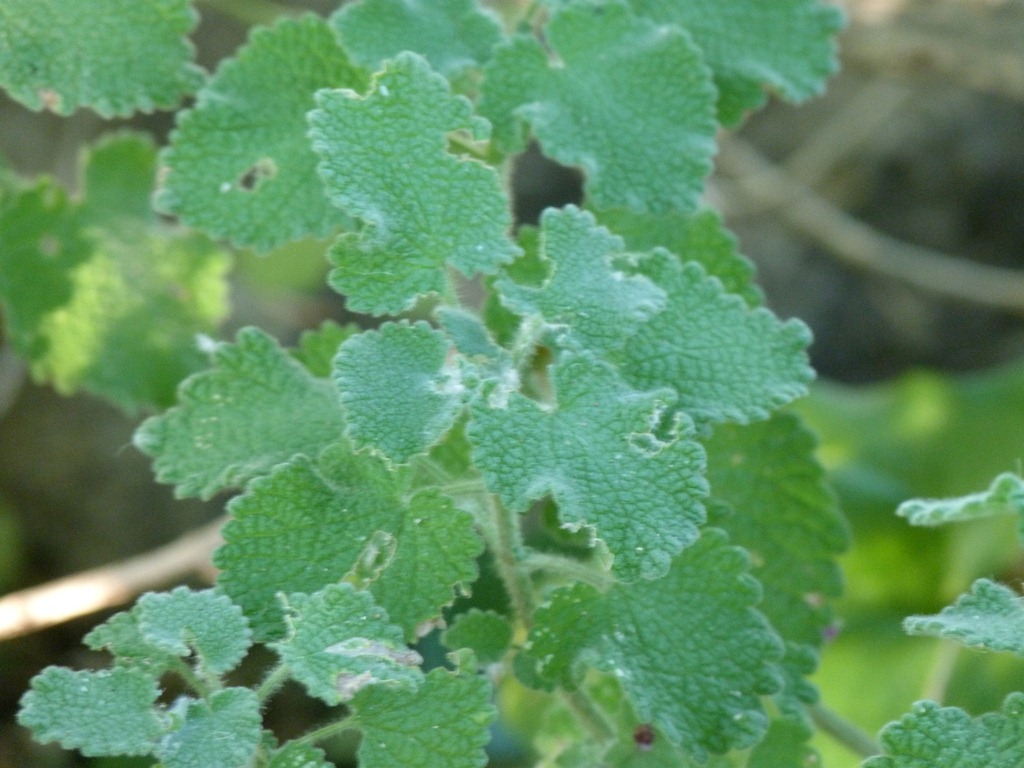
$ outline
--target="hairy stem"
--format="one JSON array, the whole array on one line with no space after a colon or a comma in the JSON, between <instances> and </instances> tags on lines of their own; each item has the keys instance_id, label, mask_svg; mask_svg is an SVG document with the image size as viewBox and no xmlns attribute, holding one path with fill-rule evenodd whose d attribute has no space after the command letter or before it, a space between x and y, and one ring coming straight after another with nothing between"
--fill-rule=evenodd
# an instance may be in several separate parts
<instances>
[{"instance_id":1,"label":"hairy stem","mask_svg":"<svg viewBox=\"0 0 1024 768\"><path fill-rule=\"evenodd\" d=\"M876 741L858 726L821 704L813 704L808 709L813 721L818 728L855 753L865 758L880 754L882 750Z\"/></svg>"},{"instance_id":2,"label":"hairy stem","mask_svg":"<svg viewBox=\"0 0 1024 768\"><path fill-rule=\"evenodd\" d=\"M488 520L485 526L485 535L494 558L494 563L510 597L517 618L523 626L529 628L532 621L534 602L533 588L526 571L521 562L523 546L518 514L510 511L494 497L488 496L485 502Z\"/></svg>"},{"instance_id":3,"label":"hairy stem","mask_svg":"<svg viewBox=\"0 0 1024 768\"><path fill-rule=\"evenodd\" d=\"M541 552L531 552L523 560L523 567L532 572L546 571L563 577L569 580L586 583L602 591L611 586L614 580L608 572L596 568L586 563L566 556Z\"/></svg>"},{"instance_id":4,"label":"hairy stem","mask_svg":"<svg viewBox=\"0 0 1024 768\"><path fill-rule=\"evenodd\" d=\"M272 696L284 683L289 678L289 668L284 664L280 664L274 669L267 676L257 689L256 692L258 700L262 703Z\"/></svg>"},{"instance_id":5,"label":"hairy stem","mask_svg":"<svg viewBox=\"0 0 1024 768\"><path fill-rule=\"evenodd\" d=\"M614 729L583 690L569 691L561 689L561 695L564 702L582 726L597 740L603 743L612 740L615 735Z\"/></svg>"}]
</instances>

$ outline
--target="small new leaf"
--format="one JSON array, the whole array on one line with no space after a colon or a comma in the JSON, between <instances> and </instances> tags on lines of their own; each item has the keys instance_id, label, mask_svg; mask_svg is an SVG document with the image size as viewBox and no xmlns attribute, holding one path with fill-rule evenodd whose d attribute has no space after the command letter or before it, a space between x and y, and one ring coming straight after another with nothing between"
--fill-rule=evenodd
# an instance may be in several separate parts
<instances>
[{"instance_id":1,"label":"small new leaf","mask_svg":"<svg viewBox=\"0 0 1024 768\"><path fill-rule=\"evenodd\" d=\"M458 615L451 626L443 634L441 640L446 647L453 650L468 648L472 650L479 661L484 664L491 664L500 661L508 649L513 637L513 628L505 617L492 611L484 611L474 608L465 613Z\"/></svg>"},{"instance_id":2,"label":"small new leaf","mask_svg":"<svg viewBox=\"0 0 1024 768\"><path fill-rule=\"evenodd\" d=\"M468 68L480 66L490 58L491 52L502 36L500 23L492 14L481 9L475 0L447 0L443 3L418 0L364 0L345 5L330 19L345 47L357 62L375 70L385 61L407 50L423 55L435 70L449 77L456 75Z\"/></svg>"},{"instance_id":3,"label":"small new leaf","mask_svg":"<svg viewBox=\"0 0 1024 768\"><path fill-rule=\"evenodd\" d=\"M914 499L902 503L897 510L898 515L907 519L911 525L924 526L936 526L951 522L958 522L992 516L1009 514L1018 516L1021 521L1021 529L1024 533L1024 478L1014 473L1004 473L996 477L986 491L951 499Z\"/></svg>"},{"instance_id":4,"label":"small new leaf","mask_svg":"<svg viewBox=\"0 0 1024 768\"><path fill-rule=\"evenodd\" d=\"M310 694L332 705L350 701L359 691L369 686L385 685L411 689L419 686L424 676L418 666L423 660L417 653L406 646L401 628L389 622L386 612L375 604L370 594L346 584L333 584L312 595L293 594L283 598L289 634L284 641L271 644L296 679L304 685Z\"/></svg>"},{"instance_id":5,"label":"small new leaf","mask_svg":"<svg viewBox=\"0 0 1024 768\"><path fill-rule=\"evenodd\" d=\"M417 689L376 686L361 690L351 703L355 722L364 735L358 751L359 765L363 768L481 768L488 762L484 749L490 737L489 728L497 713L491 703L492 688L484 678L456 676L443 669L434 669Z\"/></svg>"},{"instance_id":6,"label":"small new leaf","mask_svg":"<svg viewBox=\"0 0 1024 768\"><path fill-rule=\"evenodd\" d=\"M720 531L706 528L700 540L677 557L665 578L615 586L603 594L587 584L557 590L549 604L539 609L525 649L543 680L575 688L587 665L616 675L641 721L650 723L698 762L704 763L709 755L752 746L763 736L769 724L760 697L777 691L781 682L777 663L782 654L781 644L763 617L753 608L761 597L758 583L747 574L748 561L743 550L730 545Z\"/></svg>"},{"instance_id":7,"label":"small new leaf","mask_svg":"<svg viewBox=\"0 0 1024 768\"><path fill-rule=\"evenodd\" d=\"M762 105L766 99L766 87L793 101L800 101L822 92L825 79L837 69L833 37L842 25L842 16L838 9L815 0L731 0L727 4L717 0L628 0L636 12L661 24L675 24L686 30L702 51L705 60L713 71L718 91L718 117L724 125L736 125L746 113Z\"/></svg>"},{"instance_id":8,"label":"small new leaf","mask_svg":"<svg viewBox=\"0 0 1024 768\"><path fill-rule=\"evenodd\" d=\"M629 276L613 265L613 259L626 259L622 240L596 224L591 214L570 206L564 209L548 209L542 217L540 235L540 258L551 263L549 276L540 287L518 285L504 277L495 282L504 304L521 314L539 313L546 323L581 348L599 353L624 346L641 326L665 306L665 293L644 276Z\"/></svg>"},{"instance_id":9,"label":"small new leaf","mask_svg":"<svg viewBox=\"0 0 1024 768\"><path fill-rule=\"evenodd\" d=\"M468 435L473 446L473 459L483 472L488 486L512 511L525 512L530 503L550 493L558 506L559 520L570 530L590 526L614 554L613 570L625 581L664 575L672 557L697 538L697 530L705 516L702 500L708 490L703 474L705 459L703 449L689 437L688 420L677 421L670 429L662 429L661 418L674 399L670 391L639 392L625 385L610 366L588 355L567 355L551 369L557 404L547 408L518 393L510 393L506 408L492 408L480 401L472 406Z\"/></svg>"},{"instance_id":10,"label":"small new leaf","mask_svg":"<svg viewBox=\"0 0 1024 768\"><path fill-rule=\"evenodd\" d=\"M334 363L334 376L346 414L350 438L358 448L370 447L393 462L405 463L413 456L425 452L451 427L462 407L466 394L456 362L444 333L432 329L424 321L412 325L387 323L379 329L354 336L341 345Z\"/></svg>"},{"instance_id":11,"label":"small new leaf","mask_svg":"<svg viewBox=\"0 0 1024 768\"><path fill-rule=\"evenodd\" d=\"M929 635L953 639L965 645L1000 651L1009 651L1024 657L1024 600L1011 589L986 579L979 579L973 584L970 592L958 598L953 605L945 608L936 616L911 616L904 620L904 629L911 635Z\"/></svg>"},{"instance_id":12,"label":"small new leaf","mask_svg":"<svg viewBox=\"0 0 1024 768\"><path fill-rule=\"evenodd\" d=\"M118 755L146 755L152 751L163 727L155 708L159 690L153 677L141 670L122 667L101 671L74 671L61 667L49 667L33 678L30 689L22 698L17 720L21 725L31 729L40 742L58 741L66 749L77 749L87 756Z\"/></svg>"},{"instance_id":13,"label":"small new leaf","mask_svg":"<svg viewBox=\"0 0 1024 768\"><path fill-rule=\"evenodd\" d=\"M172 108L203 81L202 71L191 62L193 50L187 38L198 18L189 0L5 0L0 6L0 87L7 89L10 95L33 110L46 109L67 116L80 107L90 107L104 117L126 116L137 110L149 112L159 108Z\"/></svg>"},{"instance_id":14,"label":"small new leaf","mask_svg":"<svg viewBox=\"0 0 1024 768\"><path fill-rule=\"evenodd\" d=\"M163 210L179 215L183 221L212 235L263 251L306 235L325 236L344 222L344 218L329 202L315 173L318 158L308 143L306 114L314 105L314 92L325 87L365 88L369 75L350 63L323 19L308 15L300 19L285 19L272 28L257 28L235 58L226 60L199 94L194 108L180 113L171 144L162 157L166 170L156 201Z\"/></svg>"},{"instance_id":15,"label":"small new leaf","mask_svg":"<svg viewBox=\"0 0 1024 768\"><path fill-rule=\"evenodd\" d=\"M696 206L715 151L715 90L699 50L682 30L637 17L621 2L573 2L557 9L545 29L545 39L554 57L550 59L545 47L533 37L519 36L497 50L486 71L479 111L493 123L496 144L507 153L523 149L528 124L547 155L562 163L584 169L588 197L597 208L622 207L643 211L691 210Z\"/></svg>"},{"instance_id":16,"label":"small new leaf","mask_svg":"<svg viewBox=\"0 0 1024 768\"><path fill-rule=\"evenodd\" d=\"M181 697L168 711L175 725L161 740L154 753L160 760L163 768L211 768L215 766L250 766L261 739L262 725L259 700L253 690L246 688L231 687L214 692L205 702Z\"/></svg>"},{"instance_id":17,"label":"small new leaf","mask_svg":"<svg viewBox=\"0 0 1024 768\"><path fill-rule=\"evenodd\" d=\"M942 707L931 701L917 702L910 713L883 729L880 738L886 756L869 758L862 768L935 768L939 766L955 766L959 768L1016 768L1024 763L1024 694L1012 693L1006 698L1001 711L988 713L973 719L963 710L955 707Z\"/></svg>"},{"instance_id":18,"label":"small new leaf","mask_svg":"<svg viewBox=\"0 0 1024 768\"><path fill-rule=\"evenodd\" d=\"M448 263L464 274L493 273L500 264L510 261L519 251L506 235L512 220L496 170L479 162L459 159L446 151L446 134L473 127L472 106L467 99L452 94L447 82L419 55L404 53L386 63L365 97L350 90L324 90L317 94L317 108L309 116L314 149L322 158L319 170L331 201L365 224L359 234L342 235L332 250L332 285L347 297L350 309L378 314L398 312L409 307L418 296L432 292L449 294L444 268Z\"/></svg>"},{"instance_id":19,"label":"small new leaf","mask_svg":"<svg viewBox=\"0 0 1024 768\"><path fill-rule=\"evenodd\" d=\"M337 391L331 382L317 378L279 347L273 339L254 327L239 330L236 344L218 343L212 354L212 367L187 379L178 391L179 404L165 413L144 422L133 437L137 448L153 457L158 480L175 484L178 496L198 495L206 499L223 489L241 485L298 454L317 455L323 447L337 441L345 429Z\"/></svg>"}]
</instances>

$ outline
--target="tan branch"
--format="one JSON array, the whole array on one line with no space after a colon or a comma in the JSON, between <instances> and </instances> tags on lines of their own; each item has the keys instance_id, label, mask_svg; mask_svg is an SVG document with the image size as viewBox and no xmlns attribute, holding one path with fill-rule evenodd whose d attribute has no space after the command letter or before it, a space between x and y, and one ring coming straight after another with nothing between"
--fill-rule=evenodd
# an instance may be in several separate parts
<instances>
[{"instance_id":1,"label":"tan branch","mask_svg":"<svg viewBox=\"0 0 1024 768\"><path fill-rule=\"evenodd\" d=\"M780 219L827 250L834 257L853 267L874 272L936 294L1024 315L1024 272L972 262L899 240L883 233L847 214L771 163L747 142L735 138L723 139L718 166L734 177L742 192L764 206L773 208Z\"/></svg>"},{"instance_id":2,"label":"tan branch","mask_svg":"<svg viewBox=\"0 0 1024 768\"><path fill-rule=\"evenodd\" d=\"M209 571L211 553L221 543L220 530L224 522L223 518L196 530L189 532L170 544L123 561L63 578L52 582L0 597L0 640L10 639L62 623L81 616L127 603L142 592L164 586L192 573Z\"/></svg>"}]
</instances>

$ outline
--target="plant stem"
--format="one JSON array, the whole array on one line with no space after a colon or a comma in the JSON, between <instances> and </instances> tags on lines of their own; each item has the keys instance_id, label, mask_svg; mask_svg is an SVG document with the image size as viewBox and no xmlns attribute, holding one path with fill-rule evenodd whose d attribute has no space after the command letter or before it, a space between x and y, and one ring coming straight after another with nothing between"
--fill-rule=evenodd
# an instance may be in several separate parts
<instances>
[{"instance_id":1,"label":"plant stem","mask_svg":"<svg viewBox=\"0 0 1024 768\"><path fill-rule=\"evenodd\" d=\"M932 700L941 704L945 697L946 691L958 660L962 646L954 642L946 640L939 643L936 650L936 654L924 685L920 698Z\"/></svg>"},{"instance_id":2,"label":"plant stem","mask_svg":"<svg viewBox=\"0 0 1024 768\"><path fill-rule=\"evenodd\" d=\"M256 690L258 700L262 703L275 693L288 678L289 674L288 667L284 664L280 664L268 675Z\"/></svg>"},{"instance_id":3,"label":"plant stem","mask_svg":"<svg viewBox=\"0 0 1024 768\"><path fill-rule=\"evenodd\" d=\"M541 552L532 552L525 556L522 562L523 567L531 572L548 571L571 580L586 583L602 591L608 588L614 582L610 574L567 556Z\"/></svg>"},{"instance_id":4,"label":"plant stem","mask_svg":"<svg viewBox=\"0 0 1024 768\"><path fill-rule=\"evenodd\" d=\"M314 730L298 738L293 740L305 744L313 744L321 742L333 737L345 731L353 729L356 725L355 717L347 716Z\"/></svg>"},{"instance_id":5,"label":"plant stem","mask_svg":"<svg viewBox=\"0 0 1024 768\"><path fill-rule=\"evenodd\" d=\"M484 527L489 546L493 554L495 566L509 594L516 616L525 628L530 628L534 606L533 588L525 571L521 564L520 557L523 548L518 514L509 511L495 498L488 496L485 501L488 523Z\"/></svg>"},{"instance_id":6,"label":"plant stem","mask_svg":"<svg viewBox=\"0 0 1024 768\"><path fill-rule=\"evenodd\" d=\"M561 692L563 701L589 733L600 742L607 742L614 738L615 734L613 727L597 708L590 699L582 690L567 691L562 688Z\"/></svg>"},{"instance_id":7,"label":"plant stem","mask_svg":"<svg viewBox=\"0 0 1024 768\"><path fill-rule=\"evenodd\" d=\"M199 0L200 3L221 14L229 17L249 26L272 24L278 17L298 15L298 10L272 0Z\"/></svg>"},{"instance_id":8,"label":"plant stem","mask_svg":"<svg viewBox=\"0 0 1024 768\"><path fill-rule=\"evenodd\" d=\"M858 726L821 704L813 704L808 709L813 721L818 728L855 753L865 758L881 754L882 750L876 741Z\"/></svg>"}]
</instances>

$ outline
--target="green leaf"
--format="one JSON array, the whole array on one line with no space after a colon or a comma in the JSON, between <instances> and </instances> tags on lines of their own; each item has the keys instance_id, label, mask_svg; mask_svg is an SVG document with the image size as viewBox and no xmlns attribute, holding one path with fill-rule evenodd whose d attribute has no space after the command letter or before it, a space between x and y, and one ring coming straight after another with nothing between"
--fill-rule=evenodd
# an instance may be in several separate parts
<instances>
[{"instance_id":1,"label":"green leaf","mask_svg":"<svg viewBox=\"0 0 1024 768\"><path fill-rule=\"evenodd\" d=\"M869 758L862 768L935 768L939 766L955 766L959 768L1016 768L1024 763L1024 694L1014 693L1007 697L1000 712L987 713L973 719L961 709L954 707L942 707L931 701L918 702L901 720L886 727L880 737L886 756Z\"/></svg>"},{"instance_id":2,"label":"green leaf","mask_svg":"<svg viewBox=\"0 0 1024 768\"><path fill-rule=\"evenodd\" d=\"M323 322L320 327L314 330L305 330L301 333L297 347L290 352L298 360L317 378L328 378L333 368L333 361L342 342L360 332L360 327L353 323L349 323L343 326L329 319Z\"/></svg>"},{"instance_id":3,"label":"green leaf","mask_svg":"<svg viewBox=\"0 0 1024 768\"><path fill-rule=\"evenodd\" d=\"M175 653L163 651L144 637L138 623L138 613L137 606L131 610L116 613L103 623L93 628L85 637L83 641L87 646L95 650L105 649L115 656L118 665L135 667L149 674L154 680L158 680L163 673L174 667L179 656Z\"/></svg>"},{"instance_id":4,"label":"green leaf","mask_svg":"<svg viewBox=\"0 0 1024 768\"><path fill-rule=\"evenodd\" d=\"M513 628L505 617L492 611L484 611L474 608L465 613L457 615L451 626L442 635L442 643L447 647L454 650L465 648L471 649L482 664L491 664L500 661L508 649L513 637Z\"/></svg>"},{"instance_id":5,"label":"green leaf","mask_svg":"<svg viewBox=\"0 0 1024 768\"><path fill-rule=\"evenodd\" d=\"M375 70L386 60L404 51L411 51L423 55L436 71L450 77L468 68L480 66L489 59L493 48L502 37L500 22L492 13L482 10L475 0L447 0L443 3L414 0L364 0L344 5L330 20L345 47L357 62Z\"/></svg>"},{"instance_id":6,"label":"green leaf","mask_svg":"<svg viewBox=\"0 0 1024 768\"><path fill-rule=\"evenodd\" d=\"M190 377L179 389L179 404L165 413L145 421L135 433L134 444L153 459L158 480L175 484L178 496L198 495L206 499L222 489L239 486L298 454L316 455L323 447L338 440L344 433L342 411L334 386L328 381L316 378L278 346L274 340L255 327L239 330L236 344L218 343L212 353L212 368Z\"/></svg>"},{"instance_id":7,"label":"green leaf","mask_svg":"<svg viewBox=\"0 0 1024 768\"><path fill-rule=\"evenodd\" d=\"M407 500L404 479L390 472L383 461L364 453L354 454L346 444L325 450L317 462L301 456L251 484L246 493L232 501L228 508L233 517L224 528L225 545L217 551L213 560L222 571L219 584L245 611L258 638L280 636L282 613L275 596L277 591L311 593L352 573L355 580L368 582L370 591L411 640L420 624L438 617L442 607L453 600L453 585L471 584L477 574L475 561L483 548L468 513L455 509L450 501L433 490L420 491Z\"/></svg>"},{"instance_id":8,"label":"green leaf","mask_svg":"<svg viewBox=\"0 0 1024 768\"><path fill-rule=\"evenodd\" d=\"M902 503L897 510L897 515L906 518L911 525L924 526L936 526L951 522L957 522L998 515L1014 515L1021 518L1022 531L1024 531L1024 479L1013 473L1003 473L994 479L986 491L951 499L914 499Z\"/></svg>"},{"instance_id":9,"label":"green leaf","mask_svg":"<svg viewBox=\"0 0 1024 768\"><path fill-rule=\"evenodd\" d=\"M755 270L753 263L738 252L735 236L726 229L719 214L715 210L705 209L689 214L670 212L659 214L644 214L620 208L595 211L598 222L623 238L628 249L635 252L646 252L662 247L677 255L683 262L696 261L703 265L709 274L719 279L728 292L740 295L750 307L763 305L763 293L754 282Z\"/></svg>"},{"instance_id":10,"label":"green leaf","mask_svg":"<svg viewBox=\"0 0 1024 768\"><path fill-rule=\"evenodd\" d=\"M788 680L781 707L785 711L800 711L799 703L814 701L815 691L802 677L814 669L824 633L833 620L828 600L840 596L843 581L836 558L848 545L848 533L815 455L815 440L794 416L783 414L750 426L718 425L705 444L708 456L708 479L711 484L710 522L726 531L732 542L747 549L754 563L751 572L761 583L765 594L760 608L788 646L784 665Z\"/></svg>"},{"instance_id":11,"label":"green leaf","mask_svg":"<svg viewBox=\"0 0 1024 768\"><path fill-rule=\"evenodd\" d=\"M68 394L82 387L129 410L171 403L176 383L202 365L203 356L194 343L197 334L210 332L225 312L227 256L199 235L182 235L156 223L147 201L155 173L155 149L149 140L129 133L109 139L92 148L84 165L85 193L81 203L70 202L64 192L45 180L16 196L0 212L0 298L4 302L9 335L16 350L27 359L34 379L51 381L58 391Z\"/></svg>"},{"instance_id":12,"label":"green leaf","mask_svg":"<svg viewBox=\"0 0 1024 768\"><path fill-rule=\"evenodd\" d=\"M313 595L293 594L283 597L289 632L285 640L270 645L277 651L295 679L302 683L310 694L330 704L349 702L363 687L383 685L410 688L418 687L424 676L418 666L422 657L405 645L401 628L389 622L386 612L375 604L370 594L346 584L331 584Z\"/></svg>"},{"instance_id":13,"label":"green leaf","mask_svg":"<svg viewBox=\"0 0 1024 768\"><path fill-rule=\"evenodd\" d=\"M164 652L187 658L194 651L204 668L215 675L221 675L231 670L241 661L249 647L251 634L242 611L225 596L213 590L194 591L184 587L179 587L168 593L147 593L140 598L134 611L141 635L154 647Z\"/></svg>"},{"instance_id":14,"label":"green leaf","mask_svg":"<svg viewBox=\"0 0 1024 768\"><path fill-rule=\"evenodd\" d=\"M726 293L718 280L709 277L701 265L691 262L683 264L673 255L659 248L640 262L640 271L668 293L668 307L639 330L613 358L629 384L643 390L672 386L679 394L677 406L689 414L700 427L710 422L734 421L742 423L767 418L773 410L806 393L813 372L808 363L806 350L811 337L809 329L797 319L783 322L765 308L750 309L739 297Z\"/></svg>"},{"instance_id":15,"label":"green leaf","mask_svg":"<svg viewBox=\"0 0 1024 768\"><path fill-rule=\"evenodd\" d=\"M566 528L592 527L614 555L614 571L621 579L656 578L665 573L672 557L697 538L697 529L705 518L702 500L706 493L703 449L690 439L689 420L675 422L668 431L661 428L661 418L674 399L670 391L638 392L625 385L610 366L585 355L566 355L552 370L557 406L544 406L517 393L511 393L506 408L490 408L484 403L474 403L468 430L475 464L483 471L488 486L513 511L524 512L532 502L550 493L558 506L559 519Z\"/></svg>"},{"instance_id":16,"label":"green leaf","mask_svg":"<svg viewBox=\"0 0 1024 768\"><path fill-rule=\"evenodd\" d=\"M315 174L318 159L308 142L306 114L314 105L314 92L325 87L365 89L368 74L350 64L324 20L314 16L279 21L273 28L255 28L249 42L235 57L224 62L207 85L199 91L195 108L181 113L169 147L162 159L167 171L156 200L160 208L213 235L264 252L277 245L306 235L325 236L346 221L330 204Z\"/></svg>"},{"instance_id":17,"label":"green leaf","mask_svg":"<svg viewBox=\"0 0 1024 768\"><path fill-rule=\"evenodd\" d=\"M314 746L296 741L290 741L272 755L266 768L332 768L333 763L328 763L322 750Z\"/></svg>"},{"instance_id":18,"label":"green leaf","mask_svg":"<svg viewBox=\"0 0 1024 768\"><path fill-rule=\"evenodd\" d=\"M508 279L498 279L496 286L504 303L520 314L534 313L542 316L546 323L587 349L600 353L621 347L636 333L640 326L665 307L665 293L645 277L628 275L616 267L616 260L627 260L622 240L597 225L591 214L570 206L562 210L549 208L542 216L540 235L540 258L551 263L548 277L540 287L518 285Z\"/></svg>"},{"instance_id":19,"label":"green leaf","mask_svg":"<svg viewBox=\"0 0 1024 768\"><path fill-rule=\"evenodd\" d=\"M741 121L745 113L762 105L766 97L766 86L789 100L800 101L822 92L825 78L838 69L833 38L842 26L842 15L838 9L815 0L734 0L726 4L716 0L688 0L682 3L671 0L629 0L634 10L660 24L675 24L686 30L701 49L705 60L712 69L719 92L718 115L723 124L734 125Z\"/></svg>"},{"instance_id":20,"label":"green leaf","mask_svg":"<svg viewBox=\"0 0 1024 768\"><path fill-rule=\"evenodd\" d=\"M74 671L61 667L48 667L32 679L30 690L23 695L17 719L19 724L32 730L36 739L44 743L57 740L66 749L77 749L87 756L112 755L144 755L150 753L162 730L161 720L154 709L159 693L155 679L139 669L119 668L100 671Z\"/></svg>"},{"instance_id":21,"label":"green leaf","mask_svg":"<svg viewBox=\"0 0 1024 768\"><path fill-rule=\"evenodd\" d=\"M412 456L426 452L451 427L462 408L466 395L457 361L443 332L434 330L425 321L411 324L405 323L387 323L378 330L365 332L349 339L340 348L334 364L334 381L339 387L352 441L358 448L369 447L395 463L407 463Z\"/></svg>"},{"instance_id":22,"label":"green leaf","mask_svg":"<svg viewBox=\"0 0 1024 768\"><path fill-rule=\"evenodd\" d=\"M253 690L246 688L233 687L217 691L211 695L208 701L198 701L186 698L179 699L169 711L175 726L163 738L155 752L164 768L209 768L213 766L249 766L261 741L262 725L259 700Z\"/></svg>"},{"instance_id":23,"label":"green leaf","mask_svg":"<svg viewBox=\"0 0 1024 768\"><path fill-rule=\"evenodd\" d=\"M677 557L665 578L628 585L617 584L603 594L587 584L557 590L550 603L537 611L526 649L544 680L574 688L586 666L613 673L620 681L641 721L652 724L697 761L704 762L708 756L755 745L769 725L759 697L777 691L780 681L776 663L782 654L781 644L763 617L752 608L760 600L760 588L747 572L748 562L744 551L729 545L722 532L706 528L700 540Z\"/></svg>"},{"instance_id":24,"label":"green leaf","mask_svg":"<svg viewBox=\"0 0 1024 768\"><path fill-rule=\"evenodd\" d=\"M149 112L159 108L171 108L202 83L202 71L191 63L193 49L187 38L198 19L188 0L5 0L0 9L0 84L12 97L34 110L45 108L66 116L85 105L105 117L126 116L137 110Z\"/></svg>"},{"instance_id":25,"label":"green leaf","mask_svg":"<svg viewBox=\"0 0 1024 768\"><path fill-rule=\"evenodd\" d=\"M310 114L311 136L322 161L319 170L331 201L364 223L361 233L342 236L332 250L332 285L346 296L351 309L379 314L407 309L420 294L449 292L443 266L448 263L464 274L493 273L497 266L512 259L519 251L506 235L512 221L496 170L475 161L462 160L446 152L446 134L473 127L472 106L463 96L453 96L446 80L431 70L425 59L406 52L386 64L365 97L348 90L325 90L317 93L318 108ZM388 147L386 152L369 151L373 147Z\"/></svg>"},{"instance_id":26,"label":"green leaf","mask_svg":"<svg viewBox=\"0 0 1024 768\"><path fill-rule=\"evenodd\" d=\"M1009 651L1024 657L1024 600L1011 589L986 579L979 579L972 584L971 592L958 598L955 603L934 616L911 616L904 620L904 629L911 635L928 635L953 639L965 645L1000 651Z\"/></svg>"},{"instance_id":27,"label":"green leaf","mask_svg":"<svg viewBox=\"0 0 1024 768\"><path fill-rule=\"evenodd\" d=\"M358 751L359 765L363 768L481 768L488 762L483 748L489 740L489 726L497 714L491 704L491 687L485 679L478 677L458 677L442 669L434 669L416 691L380 686L365 688L357 694L351 705L355 712L354 720L364 735Z\"/></svg>"},{"instance_id":28,"label":"green leaf","mask_svg":"<svg viewBox=\"0 0 1024 768\"><path fill-rule=\"evenodd\" d=\"M534 38L521 36L498 48L486 70L479 111L493 123L495 141L503 151L517 151L525 145L524 123L529 125L547 155L563 164L581 167L585 173L588 199L598 208L623 207L643 211L691 210L696 206L715 151L715 91L698 49L684 32L634 16L622 2L576 2L555 11L543 34L555 58L550 60L544 46Z\"/></svg>"}]
</instances>

